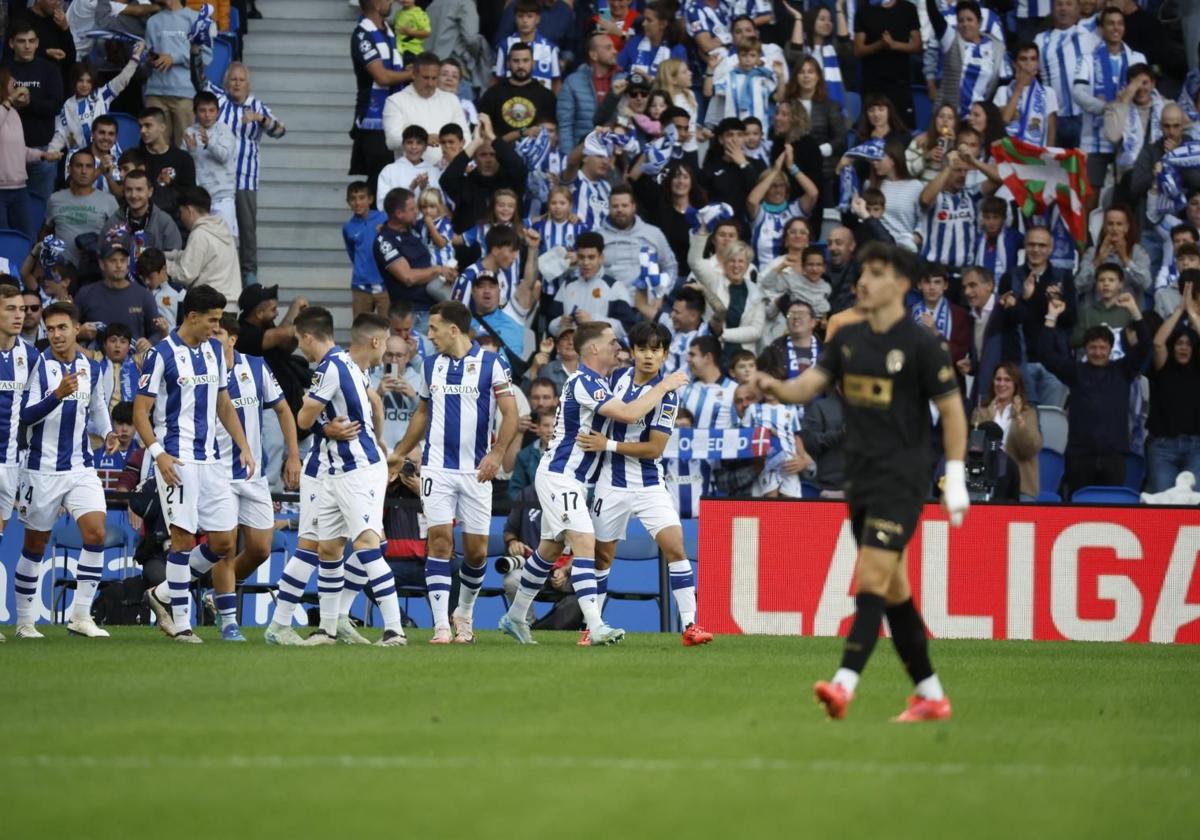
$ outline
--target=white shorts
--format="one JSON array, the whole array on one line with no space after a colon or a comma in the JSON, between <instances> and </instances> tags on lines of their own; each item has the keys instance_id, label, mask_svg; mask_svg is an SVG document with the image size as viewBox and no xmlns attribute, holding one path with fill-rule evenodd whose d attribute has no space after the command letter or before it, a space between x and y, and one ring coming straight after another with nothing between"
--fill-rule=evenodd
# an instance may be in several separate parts
<instances>
[{"instance_id":1,"label":"white shorts","mask_svg":"<svg viewBox=\"0 0 1200 840\"><path fill-rule=\"evenodd\" d=\"M22 470L19 464L1 464L0 469L0 522L7 522L15 506Z\"/></svg>"},{"instance_id":2,"label":"white shorts","mask_svg":"<svg viewBox=\"0 0 1200 840\"><path fill-rule=\"evenodd\" d=\"M90 469L79 469L68 472L46 473L26 470L22 472L21 483L18 489L18 507L20 519L28 529L45 532L51 531L63 507L77 522L83 515L94 512L106 514L107 508L102 484L96 472Z\"/></svg>"},{"instance_id":3,"label":"white shorts","mask_svg":"<svg viewBox=\"0 0 1200 840\"><path fill-rule=\"evenodd\" d=\"M323 475L312 477L302 472L299 489L299 508L298 539L315 541L319 539L318 519L319 507L319 502L323 492Z\"/></svg>"},{"instance_id":4,"label":"white shorts","mask_svg":"<svg viewBox=\"0 0 1200 840\"><path fill-rule=\"evenodd\" d=\"M570 477L538 469L535 478L535 488L542 508L541 539L560 542L567 531L590 534L594 532L587 501L587 487Z\"/></svg>"},{"instance_id":5,"label":"white shorts","mask_svg":"<svg viewBox=\"0 0 1200 840\"><path fill-rule=\"evenodd\" d=\"M383 537L383 506L387 485L388 471L386 462L382 461L377 464L345 473L325 476L318 498L318 536L321 541L341 539L353 540L367 530L375 531Z\"/></svg>"},{"instance_id":6,"label":"white shorts","mask_svg":"<svg viewBox=\"0 0 1200 840\"><path fill-rule=\"evenodd\" d=\"M181 483L175 486L169 485L157 474L157 490L165 519L169 525L194 535L202 531L212 533L234 531L238 524L238 506L231 486L233 482L229 474L229 466L218 462L196 463L177 463L175 469Z\"/></svg>"},{"instance_id":7,"label":"white shorts","mask_svg":"<svg viewBox=\"0 0 1200 840\"><path fill-rule=\"evenodd\" d=\"M787 474L778 469L764 469L755 479L752 489L752 496L757 497L765 497L768 493L778 490L782 496L798 499L802 497L803 491L799 474Z\"/></svg>"},{"instance_id":8,"label":"white shorts","mask_svg":"<svg viewBox=\"0 0 1200 840\"><path fill-rule=\"evenodd\" d=\"M464 533L487 536L490 532L493 487L491 482L478 482L475 472L457 472L428 467L423 467L420 474L420 482L424 513L430 526L448 525L458 520Z\"/></svg>"},{"instance_id":9,"label":"white shorts","mask_svg":"<svg viewBox=\"0 0 1200 840\"><path fill-rule=\"evenodd\" d=\"M682 525L672 496L665 486L661 485L642 488L615 488L605 485L597 485L592 510L597 542L614 542L625 538L627 524L631 516L637 516L651 536L655 537L667 527Z\"/></svg>"},{"instance_id":10,"label":"white shorts","mask_svg":"<svg viewBox=\"0 0 1200 840\"><path fill-rule=\"evenodd\" d=\"M261 530L272 530L274 526L274 508L269 485L265 478L257 477L248 480L231 480L231 487L237 505L238 517L238 524Z\"/></svg>"}]
</instances>

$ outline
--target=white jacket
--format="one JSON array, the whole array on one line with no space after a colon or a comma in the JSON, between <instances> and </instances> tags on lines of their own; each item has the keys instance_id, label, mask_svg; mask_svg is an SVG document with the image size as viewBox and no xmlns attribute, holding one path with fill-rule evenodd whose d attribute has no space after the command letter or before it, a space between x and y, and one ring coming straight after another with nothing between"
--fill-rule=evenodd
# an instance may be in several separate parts
<instances>
[{"instance_id":1,"label":"white jacket","mask_svg":"<svg viewBox=\"0 0 1200 840\"><path fill-rule=\"evenodd\" d=\"M703 233L692 235L689 248L688 261L696 279L701 286L710 310L706 313L706 320L718 311L724 314L728 309L730 299L729 292L730 283L717 261L702 258L707 238ZM766 311L767 301L758 284L747 275L743 281L747 288L747 298L739 326L725 328L721 336L723 341L744 345L751 349L762 343L766 327Z\"/></svg>"},{"instance_id":2,"label":"white jacket","mask_svg":"<svg viewBox=\"0 0 1200 840\"><path fill-rule=\"evenodd\" d=\"M242 290L242 282L235 240L227 225L220 217L211 214L199 218L191 230L184 249L166 252L168 276L179 285L186 289L198 284L211 286L226 296L226 311L238 312L237 300Z\"/></svg>"}]
</instances>

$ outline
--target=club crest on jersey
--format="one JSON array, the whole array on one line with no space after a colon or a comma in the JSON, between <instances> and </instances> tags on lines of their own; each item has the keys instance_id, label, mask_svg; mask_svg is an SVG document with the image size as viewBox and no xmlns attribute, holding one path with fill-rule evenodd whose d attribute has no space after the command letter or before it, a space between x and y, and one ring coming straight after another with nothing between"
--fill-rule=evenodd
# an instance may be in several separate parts
<instances>
[{"instance_id":1,"label":"club crest on jersey","mask_svg":"<svg viewBox=\"0 0 1200 840\"><path fill-rule=\"evenodd\" d=\"M323 380L323 372L319 371L315 371L313 375L312 380L311 387L315 389L320 387Z\"/></svg>"},{"instance_id":2,"label":"club crest on jersey","mask_svg":"<svg viewBox=\"0 0 1200 840\"><path fill-rule=\"evenodd\" d=\"M148 385L151 378L150 374L144 374L139 377L139 389L145 389Z\"/></svg>"},{"instance_id":3,"label":"club crest on jersey","mask_svg":"<svg viewBox=\"0 0 1200 840\"><path fill-rule=\"evenodd\" d=\"M602 388L597 388L592 396L598 401L605 399L608 393Z\"/></svg>"},{"instance_id":4,"label":"club crest on jersey","mask_svg":"<svg viewBox=\"0 0 1200 840\"><path fill-rule=\"evenodd\" d=\"M888 373L893 374L899 373L903 367L905 359L904 352L898 349L893 349L886 354L885 361L885 365Z\"/></svg>"},{"instance_id":5,"label":"club crest on jersey","mask_svg":"<svg viewBox=\"0 0 1200 840\"><path fill-rule=\"evenodd\" d=\"M466 372L468 375L476 373L477 368L477 364L473 362L469 362L466 366Z\"/></svg>"}]
</instances>

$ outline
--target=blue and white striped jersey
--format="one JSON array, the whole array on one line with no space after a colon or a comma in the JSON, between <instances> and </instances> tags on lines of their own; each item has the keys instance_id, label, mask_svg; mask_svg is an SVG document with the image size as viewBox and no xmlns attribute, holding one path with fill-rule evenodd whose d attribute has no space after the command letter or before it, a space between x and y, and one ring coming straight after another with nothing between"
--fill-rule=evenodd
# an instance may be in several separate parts
<instances>
[{"instance_id":1,"label":"blue and white striped jersey","mask_svg":"<svg viewBox=\"0 0 1200 840\"><path fill-rule=\"evenodd\" d=\"M1032 84L1022 92L1015 119L1009 123L1006 129L1009 135L1039 146L1045 146L1047 125L1049 115L1059 113L1059 102L1054 89L1035 79ZM1016 86L1016 81L999 88L993 102L1000 108L1009 103Z\"/></svg>"},{"instance_id":2,"label":"blue and white striped jersey","mask_svg":"<svg viewBox=\"0 0 1200 840\"><path fill-rule=\"evenodd\" d=\"M471 306L471 297L474 280L481 274L487 271L480 260L464 269L459 275L455 282L451 292L452 299ZM498 280L500 298L498 307L502 309L508 305L513 291L520 282L520 261L516 260L508 269L503 269L493 272Z\"/></svg>"},{"instance_id":3,"label":"blue and white striped jersey","mask_svg":"<svg viewBox=\"0 0 1200 840\"><path fill-rule=\"evenodd\" d=\"M1052 0L1017 0L1016 7L1016 16L1018 20L1040 19L1048 17L1051 13L1053 4Z\"/></svg>"},{"instance_id":4,"label":"blue and white striped jersey","mask_svg":"<svg viewBox=\"0 0 1200 840\"><path fill-rule=\"evenodd\" d=\"M780 255L780 243L787 224L794 218L807 218L799 200L793 200L777 210L770 209L765 202L760 204L752 226L751 242L759 270L764 270L769 263Z\"/></svg>"},{"instance_id":5,"label":"blue and white striped jersey","mask_svg":"<svg viewBox=\"0 0 1200 840\"><path fill-rule=\"evenodd\" d=\"M957 192L940 191L933 203L925 211L921 256L928 261L940 262L952 268L961 269L970 266L977 232L976 202L980 196L977 190L967 189Z\"/></svg>"},{"instance_id":6,"label":"blue and white striped jersey","mask_svg":"<svg viewBox=\"0 0 1200 840\"><path fill-rule=\"evenodd\" d=\"M513 393L509 367L502 355L483 349L473 341L467 354L460 359L444 354L427 357L424 361L418 396L427 402L428 414L422 465L450 471L475 472L491 447L493 419L498 412L498 400Z\"/></svg>"},{"instance_id":7,"label":"blue and white striped jersey","mask_svg":"<svg viewBox=\"0 0 1200 840\"><path fill-rule=\"evenodd\" d=\"M740 421L741 427L764 427L779 439L782 449L782 460L793 458L796 454L795 435L800 432L803 416L803 406L764 402L749 405Z\"/></svg>"},{"instance_id":8,"label":"blue and white striped jersey","mask_svg":"<svg viewBox=\"0 0 1200 840\"><path fill-rule=\"evenodd\" d=\"M263 125L274 119L273 111L253 94L248 95L244 102L238 104L222 88L209 81L206 89L217 97L219 104L218 120L226 125L234 136L236 143L236 190L258 190L260 159L260 142L265 133ZM264 120L248 121L244 117L249 113L259 114Z\"/></svg>"},{"instance_id":9,"label":"blue and white striped jersey","mask_svg":"<svg viewBox=\"0 0 1200 840\"><path fill-rule=\"evenodd\" d=\"M538 254L541 256L554 247L561 246L570 251L575 251L575 241L580 234L590 229L581 221L556 221L547 216L536 221L526 221L525 226L538 232L541 237Z\"/></svg>"},{"instance_id":10,"label":"blue and white striped jersey","mask_svg":"<svg viewBox=\"0 0 1200 840\"><path fill-rule=\"evenodd\" d=\"M747 16L753 18L757 18L763 16L770 16L774 19L774 10L772 0L733 0L732 7L731 19L742 16Z\"/></svg>"},{"instance_id":11,"label":"blue and white striped jersey","mask_svg":"<svg viewBox=\"0 0 1200 840\"><path fill-rule=\"evenodd\" d=\"M216 442L217 406L219 393L227 388L228 375L221 345L214 339L207 339L194 348L186 344L175 330L148 351L143 365L137 393L156 399L152 414L155 436L167 453L185 463L206 463L220 460L220 453Z\"/></svg>"},{"instance_id":12,"label":"blue and white striped jersey","mask_svg":"<svg viewBox=\"0 0 1200 840\"><path fill-rule=\"evenodd\" d=\"M569 185L574 196L573 212L586 228L596 230L607 217L608 208L612 185L608 180L591 181L581 171Z\"/></svg>"},{"instance_id":13,"label":"blue and white striped jersey","mask_svg":"<svg viewBox=\"0 0 1200 840\"><path fill-rule=\"evenodd\" d=\"M312 383L306 396L326 405L328 414L333 417L344 417L360 424L360 431L355 439L348 441L324 440L322 459L326 475L343 474L379 463L383 456L373 434L375 428L373 410L368 394L370 383L367 375L344 349L336 346L329 350L314 372Z\"/></svg>"},{"instance_id":14,"label":"blue and white striped jersey","mask_svg":"<svg viewBox=\"0 0 1200 840\"><path fill-rule=\"evenodd\" d=\"M0 464L19 465L20 433L20 417L22 405L22 397L38 359L38 352L31 344L18 336L11 350L0 351Z\"/></svg>"},{"instance_id":15,"label":"blue and white striped jersey","mask_svg":"<svg viewBox=\"0 0 1200 840\"><path fill-rule=\"evenodd\" d=\"M958 45L961 63L961 73L958 106L960 118L965 119L973 103L989 101L988 93L999 80L997 73L997 66L1008 66L1002 40L985 35L977 45L958 37L956 27L947 27L941 41L942 50L949 50Z\"/></svg>"},{"instance_id":16,"label":"blue and white striped jersey","mask_svg":"<svg viewBox=\"0 0 1200 840\"><path fill-rule=\"evenodd\" d=\"M434 225L439 235L446 240L446 244L441 248L437 247L423 219L415 226L416 232L429 251L433 265L444 266L451 265L455 258L454 247L451 241L454 234L451 218L447 215L434 219Z\"/></svg>"},{"instance_id":17,"label":"blue and white striped jersey","mask_svg":"<svg viewBox=\"0 0 1200 840\"><path fill-rule=\"evenodd\" d=\"M1103 42L1098 42L1091 52L1080 57L1075 70L1074 85L1107 103L1112 102L1128 83L1128 68L1137 64L1146 62L1145 56L1122 43L1120 55L1112 56ZM1096 114L1083 113L1080 150L1089 154L1114 152L1116 147L1103 134L1104 113Z\"/></svg>"},{"instance_id":18,"label":"blue and white striped jersey","mask_svg":"<svg viewBox=\"0 0 1200 840\"><path fill-rule=\"evenodd\" d=\"M727 0L717 0L716 6L710 6L703 0L686 0L683 6L683 14L687 33L693 40L698 33L707 32L717 39L723 46L728 47L732 42L730 28L732 17L732 4Z\"/></svg>"},{"instance_id":19,"label":"blue and white striped jersey","mask_svg":"<svg viewBox=\"0 0 1200 840\"><path fill-rule=\"evenodd\" d=\"M600 407L613 398L607 379L599 374L580 364L576 372L570 376L564 384L556 417L555 431L538 469L560 474L586 484L594 480L601 463L600 453L584 452L576 447L576 438L580 431L600 431L607 419L598 413Z\"/></svg>"},{"instance_id":20,"label":"blue and white striped jersey","mask_svg":"<svg viewBox=\"0 0 1200 840\"><path fill-rule=\"evenodd\" d=\"M29 471L47 473L62 472L93 467L94 462L88 434L89 430L104 438L111 430L111 424L100 383L100 365L77 350L71 363L60 362L48 348L37 359L24 393L21 416L28 443L25 467ZM60 400L54 392L67 372L78 375L78 387L76 392Z\"/></svg>"},{"instance_id":21,"label":"blue and white striped jersey","mask_svg":"<svg viewBox=\"0 0 1200 840\"><path fill-rule=\"evenodd\" d=\"M536 33L532 43L533 61L532 78L541 83L543 87L550 89L553 81L562 77L559 59L559 49L539 33ZM497 48L494 74L497 79L503 79L509 76L507 61L511 47L523 39L515 31Z\"/></svg>"},{"instance_id":22,"label":"blue and white striped jersey","mask_svg":"<svg viewBox=\"0 0 1200 840\"><path fill-rule=\"evenodd\" d=\"M711 334L707 322L703 321L696 330L674 332L662 369L663 373L667 374L679 369L686 369L688 349L692 339ZM670 328L670 318L664 322Z\"/></svg>"},{"instance_id":23,"label":"blue and white striped jersey","mask_svg":"<svg viewBox=\"0 0 1200 840\"><path fill-rule=\"evenodd\" d=\"M615 488L642 488L662 485L664 481L662 458L650 459L607 453L603 459L599 482ZM677 395L671 392L651 411L636 422L627 424L607 419L606 437L617 442L649 442L651 432L658 431L670 435L674 428L678 405ZM649 382L641 385L634 383L634 367L619 370L612 378L612 391L614 397L626 403L633 402L647 390L653 388L663 377L662 373Z\"/></svg>"},{"instance_id":24,"label":"blue and white striped jersey","mask_svg":"<svg viewBox=\"0 0 1200 840\"><path fill-rule=\"evenodd\" d=\"M747 71L736 66L725 74L719 74L713 83L713 100L721 100L724 104L724 114L744 119L755 117L765 125L769 125L774 109L773 95L779 81L772 70L760 66Z\"/></svg>"},{"instance_id":25,"label":"blue and white striped jersey","mask_svg":"<svg viewBox=\"0 0 1200 840\"><path fill-rule=\"evenodd\" d=\"M701 496L711 494L711 480L712 466L710 462L702 460L687 460L671 459L666 463L667 473L666 485L676 504L676 508L681 519L698 518Z\"/></svg>"},{"instance_id":26,"label":"blue and white striped jersey","mask_svg":"<svg viewBox=\"0 0 1200 840\"><path fill-rule=\"evenodd\" d=\"M228 393L237 412L253 457L256 463L254 479L266 476L267 454L262 442L262 422L264 406L272 407L284 397L274 376L261 357L244 355L235 351L233 365L228 372ZM218 423L217 439L224 463L229 466L233 480L246 480L248 476L240 461L241 452L223 425Z\"/></svg>"},{"instance_id":27,"label":"blue and white striped jersey","mask_svg":"<svg viewBox=\"0 0 1200 840\"><path fill-rule=\"evenodd\" d=\"M1080 107L1073 99L1071 92L1077 66L1081 57L1090 54L1097 44L1096 36L1077 24L1067 29L1051 29L1037 34L1033 39L1039 50L1040 78L1043 84L1054 90L1060 109L1057 113L1059 117L1072 117L1082 114Z\"/></svg>"},{"instance_id":28,"label":"blue and white striped jersey","mask_svg":"<svg viewBox=\"0 0 1200 840\"><path fill-rule=\"evenodd\" d=\"M693 427L699 429L728 429L734 427L736 418L733 406L734 396L737 385L733 379L726 377L714 383L705 383L695 379L682 390L680 404L688 409L693 417Z\"/></svg>"}]
</instances>

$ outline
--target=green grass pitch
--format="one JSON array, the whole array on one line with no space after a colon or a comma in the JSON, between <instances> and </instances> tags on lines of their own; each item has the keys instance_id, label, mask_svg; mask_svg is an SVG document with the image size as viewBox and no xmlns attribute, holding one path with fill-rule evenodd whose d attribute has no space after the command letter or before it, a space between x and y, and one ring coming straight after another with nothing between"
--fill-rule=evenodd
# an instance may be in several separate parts
<instances>
[{"instance_id":1,"label":"green grass pitch","mask_svg":"<svg viewBox=\"0 0 1200 840\"><path fill-rule=\"evenodd\" d=\"M902 707L909 686L888 642L882 639L846 722L826 723L811 699L811 683L833 672L841 642L833 639L722 637L706 648L683 649L674 635L632 635L619 648L578 649L575 634L540 633L541 646L521 648L495 632L483 632L475 647L430 647L427 632L414 632L409 648L269 649L253 631L246 646L223 644L205 627L203 647L176 646L149 628L115 628L109 641L75 640L53 626L42 643L7 641L0 652L0 838L14 838L406 836L424 838L826 837L935 838L1194 837L1200 820L1200 647L936 641L931 651L956 709L949 724L902 726L887 723Z\"/></svg>"}]
</instances>

